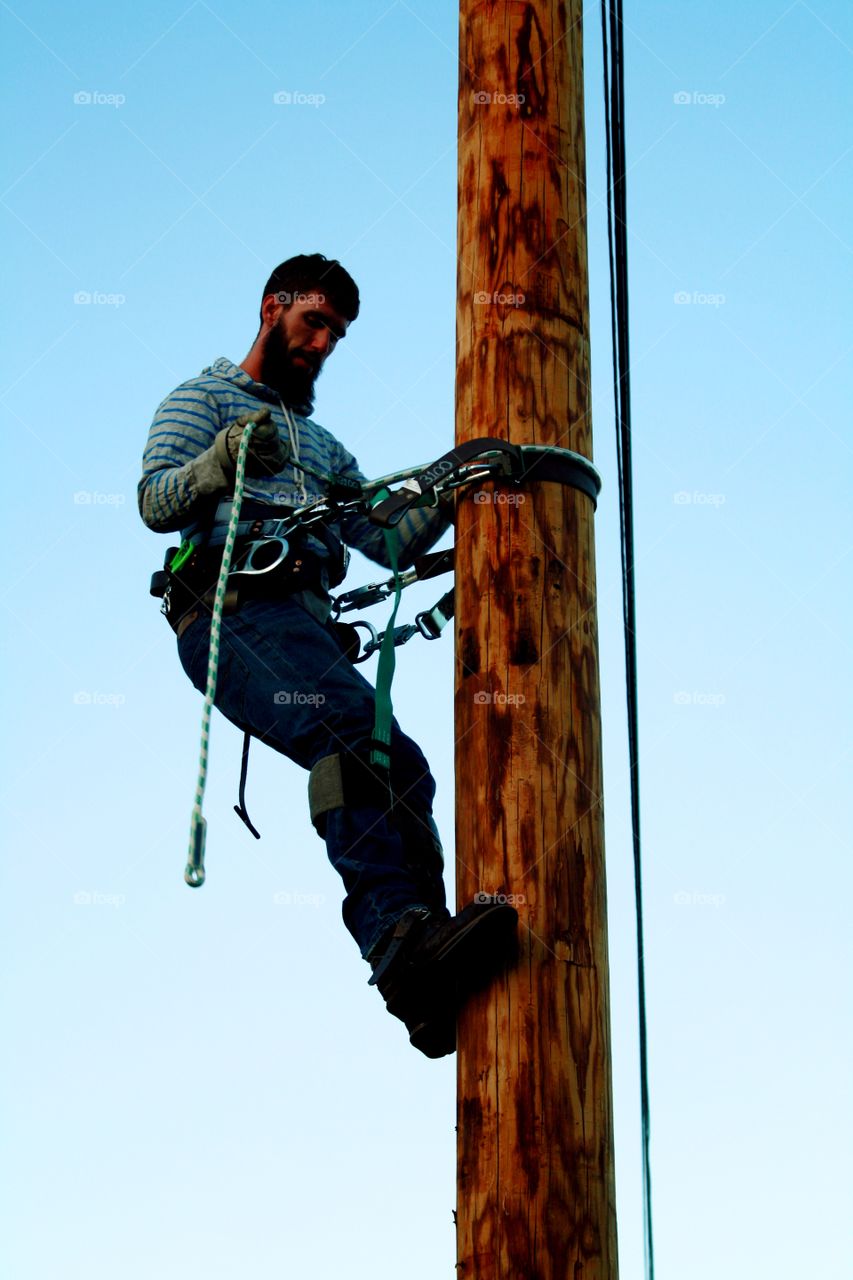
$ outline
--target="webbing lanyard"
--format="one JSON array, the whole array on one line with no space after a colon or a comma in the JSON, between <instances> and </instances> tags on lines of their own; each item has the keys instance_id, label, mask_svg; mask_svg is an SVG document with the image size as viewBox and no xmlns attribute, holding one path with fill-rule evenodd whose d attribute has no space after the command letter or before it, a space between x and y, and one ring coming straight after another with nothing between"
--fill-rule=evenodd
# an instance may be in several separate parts
<instances>
[{"instance_id":1,"label":"webbing lanyard","mask_svg":"<svg viewBox=\"0 0 853 1280\"><path fill-rule=\"evenodd\" d=\"M394 633L397 614L401 598L402 586L398 569L398 531L394 528L383 530L387 553L394 580L394 601L392 611L380 645L375 688L375 718L370 763L390 771L390 752L393 711L391 688L396 662L396 654ZM370 497L371 508L389 496L388 489L382 489Z\"/></svg>"}]
</instances>

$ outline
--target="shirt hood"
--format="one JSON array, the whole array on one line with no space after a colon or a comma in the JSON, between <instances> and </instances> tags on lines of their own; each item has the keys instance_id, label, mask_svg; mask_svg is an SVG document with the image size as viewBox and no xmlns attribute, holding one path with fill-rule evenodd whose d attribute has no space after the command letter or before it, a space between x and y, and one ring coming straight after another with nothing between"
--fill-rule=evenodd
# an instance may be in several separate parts
<instances>
[{"instance_id":1,"label":"shirt hood","mask_svg":"<svg viewBox=\"0 0 853 1280\"><path fill-rule=\"evenodd\" d=\"M202 371L202 376L211 376L241 388L244 392L266 402L277 406L281 405L281 396L277 391L267 385L254 380L246 371L225 357L220 357ZM299 416L306 416L307 405L291 405L290 408Z\"/></svg>"}]
</instances>

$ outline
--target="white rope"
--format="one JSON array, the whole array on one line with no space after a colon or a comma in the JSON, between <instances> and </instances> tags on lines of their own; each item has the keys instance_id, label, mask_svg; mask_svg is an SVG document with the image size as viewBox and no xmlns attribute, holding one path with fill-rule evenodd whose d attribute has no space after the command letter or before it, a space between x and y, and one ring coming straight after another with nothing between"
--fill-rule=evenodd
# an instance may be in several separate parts
<instances>
[{"instance_id":1,"label":"white rope","mask_svg":"<svg viewBox=\"0 0 853 1280\"><path fill-rule=\"evenodd\" d=\"M292 457L294 462L294 476L300 490L300 505L305 505L308 500L305 484L305 473L298 466L300 460L299 455L298 431L292 413L282 400L279 400L288 426Z\"/></svg>"},{"instance_id":2,"label":"white rope","mask_svg":"<svg viewBox=\"0 0 853 1280\"><path fill-rule=\"evenodd\" d=\"M205 881L204 854L207 824L202 812L208 765L210 722L217 682L221 627L225 595L243 498L246 458L255 423L249 422L244 428L238 452L231 513L213 602L206 690L202 718L199 770L191 821L188 860L184 875L185 882L191 887L200 887Z\"/></svg>"}]
</instances>

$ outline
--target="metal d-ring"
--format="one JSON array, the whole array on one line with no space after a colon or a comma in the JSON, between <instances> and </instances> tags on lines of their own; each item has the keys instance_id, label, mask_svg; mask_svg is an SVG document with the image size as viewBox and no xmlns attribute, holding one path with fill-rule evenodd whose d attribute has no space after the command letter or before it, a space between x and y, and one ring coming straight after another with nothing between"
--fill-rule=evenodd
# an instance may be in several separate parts
<instances>
[{"instance_id":1,"label":"metal d-ring","mask_svg":"<svg viewBox=\"0 0 853 1280\"><path fill-rule=\"evenodd\" d=\"M242 562L240 567L231 571L232 576L243 575L256 576L271 572L284 562L289 553L289 543L287 539L280 537L268 537L255 540L247 544ZM262 549L268 549L275 543L279 544L280 550L277 558L268 564L256 567L253 564L253 559Z\"/></svg>"},{"instance_id":2,"label":"metal d-ring","mask_svg":"<svg viewBox=\"0 0 853 1280\"><path fill-rule=\"evenodd\" d=\"M356 628L362 627L366 629L369 635L369 642L365 652L362 653L352 660L354 665L363 662L374 653L379 644L379 637L375 627L366 620L358 620L348 624Z\"/></svg>"}]
</instances>

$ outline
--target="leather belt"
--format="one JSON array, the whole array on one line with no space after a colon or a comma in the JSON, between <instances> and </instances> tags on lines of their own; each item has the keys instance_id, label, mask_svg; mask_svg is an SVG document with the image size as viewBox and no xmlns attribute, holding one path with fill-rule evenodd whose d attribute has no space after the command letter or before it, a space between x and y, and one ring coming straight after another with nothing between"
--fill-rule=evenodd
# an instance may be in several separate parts
<instances>
[{"instance_id":1,"label":"leather belt","mask_svg":"<svg viewBox=\"0 0 853 1280\"><path fill-rule=\"evenodd\" d=\"M200 615L200 609L195 609L184 615L178 623L176 629L176 636L179 641L192 622L194 622Z\"/></svg>"}]
</instances>

